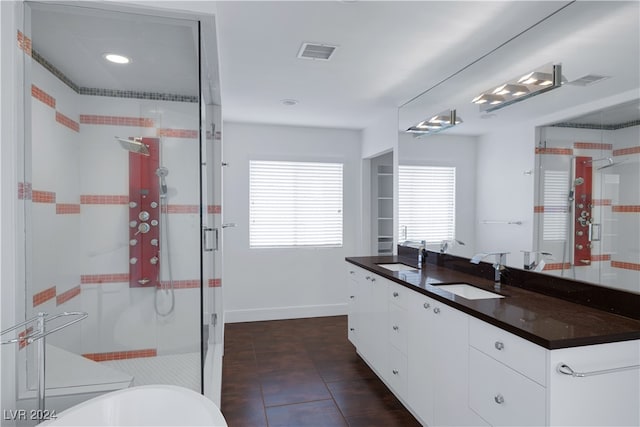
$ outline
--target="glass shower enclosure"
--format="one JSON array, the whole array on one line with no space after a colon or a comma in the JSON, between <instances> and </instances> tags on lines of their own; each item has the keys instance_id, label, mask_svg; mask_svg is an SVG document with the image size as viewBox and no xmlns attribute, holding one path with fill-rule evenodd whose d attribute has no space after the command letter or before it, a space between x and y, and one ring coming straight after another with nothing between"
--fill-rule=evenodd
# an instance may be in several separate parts
<instances>
[{"instance_id":1,"label":"glass shower enclosure","mask_svg":"<svg viewBox=\"0 0 640 427\"><path fill-rule=\"evenodd\" d=\"M174 384L201 392L219 403L219 375L215 360L221 358L222 333L219 267L220 263L221 125L220 101L216 83L199 78L217 79L217 59L213 18L108 6L97 7L89 3L55 4L24 2L24 24L17 38L23 52L25 143L21 150L24 160L19 192L24 223L24 301L17 301L16 309L28 319L40 313L83 312L89 316L76 324L46 336L46 409L59 411L99 394L137 385ZM17 375L19 407L34 408L39 365L36 346L23 343L16 347L18 363ZM129 57L129 64L107 62L109 52ZM47 329L57 327L53 319Z\"/></svg>"}]
</instances>

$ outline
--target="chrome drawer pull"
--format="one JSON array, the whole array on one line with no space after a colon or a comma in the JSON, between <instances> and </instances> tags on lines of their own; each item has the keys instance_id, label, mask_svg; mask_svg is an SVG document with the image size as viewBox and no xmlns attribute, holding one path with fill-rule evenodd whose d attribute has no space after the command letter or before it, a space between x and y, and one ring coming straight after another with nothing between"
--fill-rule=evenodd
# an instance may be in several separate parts
<instances>
[{"instance_id":1,"label":"chrome drawer pull","mask_svg":"<svg viewBox=\"0 0 640 427\"><path fill-rule=\"evenodd\" d=\"M496 341L494 345L496 349L500 351L504 349L504 344L502 342L498 341Z\"/></svg>"},{"instance_id":2,"label":"chrome drawer pull","mask_svg":"<svg viewBox=\"0 0 640 427\"><path fill-rule=\"evenodd\" d=\"M373 276L370 280L373 282L377 281L376 280L375 276L374 278Z\"/></svg>"},{"instance_id":3,"label":"chrome drawer pull","mask_svg":"<svg viewBox=\"0 0 640 427\"><path fill-rule=\"evenodd\" d=\"M355 297L356 296L352 295L351 294L350 299L355 299Z\"/></svg>"},{"instance_id":4,"label":"chrome drawer pull","mask_svg":"<svg viewBox=\"0 0 640 427\"><path fill-rule=\"evenodd\" d=\"M399 371L394 369L393 371L392 369L392 371L394 375L398 375L399 373Z\"/></svg>"},{"instance_id":5,"label":"chrome drawer pull","mask_svg":"<svg viewBox=\"0 0 640 427\"><path fill-rule=\"evenodd\" d=\"M400 328L396 325L394 325L393 328L394 331L398 331L399 329Z\"/></svg>"},{"instance_id":6,"label":"chrome drawer pull","mask_svg":"<svg viewBox=\"0 0 640 427\"><path fill-rule=\"evenodd\" d=\"M560 363L557 367L557 372L562 374L567 375L574 377L586 377L605 374L624 371L636 369L640 369L640 365L634 365L616 368L586 372L577 372L564 363Z\"/></svg>"},{"instance_id":7,"label":"chrome drawer pull","mask_svg":"<svg viewBox=\"0 0 640 427\"><path fill-rule=\"evenodd\" d=\"M355 331L355 328L350 328L350 331L353 331L351 332Z\"/></svg>"},{"instance_id":8,"label":"chrome drawer pull","mask_svg":"<svg viewBox=\"0 0 640 427\"><path fill-rule=\"evenodd\" d=\"M439 314L440 313L440 309L437 307L435 308L433 309L435 310L433 310L435 314Z\"/></svg>"},{"instance_id":9,"label":"chrome drawer pull","mask_svg":"<svg viewBox=\"0 0 640 427\"><path fill-rule=\"evenodd\" d=\"M504 397L500 394L499 394L495 396L494 399L497 404L503 404L504 402Z\"/></svg>"},{"instance_id":10,"label":"chrome drawer pull","mask_svg":"<svg viewBox=\"0 0 640 427\"><path fill-rule=\"evenodd\" d=\"M423 305L423 306L425 309L429 309L430 308L430 304L425 302Z\"/></svg>"},{"instance_id":11,"label":"chrome drawer pull","mask_svg":"<svg viewBox=\"0 0 640 427\"><path fill-rule=\"evenodd\" d=\"M393 292L393 297L398 297L399 295L399 293L397 292Z\"/></svg>"}]
</instances>

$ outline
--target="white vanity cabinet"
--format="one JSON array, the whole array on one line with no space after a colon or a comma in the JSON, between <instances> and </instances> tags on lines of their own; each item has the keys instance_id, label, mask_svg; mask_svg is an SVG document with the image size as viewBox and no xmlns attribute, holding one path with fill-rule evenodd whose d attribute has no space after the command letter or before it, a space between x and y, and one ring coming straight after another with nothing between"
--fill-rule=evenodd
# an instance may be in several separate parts
<instances>
[{"instance_id":1,"label":"white vanity cabinet","mask_svg":"<svg viewBox=\"0 0 640 427\"><path fill-rule=\"evenodd\" d=\"M350 264L347 264L347 278L348 312L348 338L356 348L359 346L358 339L359 329L361 321L360 319L362 310L361 306L360 283L364 278L364 270Z\"/></svg>"},{"instance_id":2,"label":"white vanity cabinet","mask_svg":"<svg viewBox=\"0 0 640 427\"><path fill-rule=\"evenodd\" d=\"M408 297L409 328L408 341L408 366L409 374L407 402L416 415L427 425L441 425L474 426L487 425L468 406L468 381L469 377L468 366L468 318L466 314L416 292L412 292Z\"/></svg>"}]
</instances>

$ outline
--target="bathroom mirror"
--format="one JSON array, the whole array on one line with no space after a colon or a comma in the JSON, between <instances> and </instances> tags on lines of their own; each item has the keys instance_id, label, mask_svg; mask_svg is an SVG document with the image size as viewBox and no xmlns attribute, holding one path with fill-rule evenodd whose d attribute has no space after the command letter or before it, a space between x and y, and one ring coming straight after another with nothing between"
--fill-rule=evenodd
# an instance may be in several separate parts
<instances>
[{"instance_id":1,"label":"bathroom mirror","mask_svg":"<svg viewBox=\"0 0 640 427\"><path fill-rule=\"evenodd\" d=\"M564 6L546 19L499 47L433 86L401 107L399 113L398 161L400 165L417 163L432 166L456 166L456 238L466 243L449 247L449 253L467 257L479 252L508 251L507 266L524 269L525 252L539 251L529 256L528 267L550 274L640 293L639 206L640 111L638 97L640 82L640 12L638 2L575 2ZM482 112L471 100L479 94L549 62L562 65L562 87L491 112ZM583 235L601 240L576 242L574 237L577 208L575 202L576 160L580 166L591 166L591 194L593 210L588 212ZM446 109L455 109L463 123L437 134L415 137L404 130ZM582 246L583 251L577 258L573 250L576 244ZM550 191L554 177L558 185L556 193ZM555 221L556 228L553 236L551 223ZM546 208L553 199L556 205ZM439 250L437 243L429 249ZM591 254L584 252L590 244Z\"/></svg>"}]
</instances>

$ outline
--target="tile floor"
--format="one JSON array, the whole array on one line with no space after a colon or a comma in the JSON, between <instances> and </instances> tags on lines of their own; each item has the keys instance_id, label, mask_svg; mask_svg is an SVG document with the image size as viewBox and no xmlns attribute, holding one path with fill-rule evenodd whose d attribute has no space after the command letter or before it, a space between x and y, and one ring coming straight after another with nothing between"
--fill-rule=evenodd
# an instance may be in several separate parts
<instances>
[{"instance_id":1,"label":"tile floor","mask_svg":"<svg viewBox=\"0 0 640 427\"><path fill-rule=\"evenodd\" d=\"M406 427L421 426L361 359L346 336L347 326L346 316L229 324L225 328L225 354L223 364L222 393L222 411L230 427L258 427L265 426L312 427L355 426L386 427L399 426Z\"/></svg>"}]
</instances>

